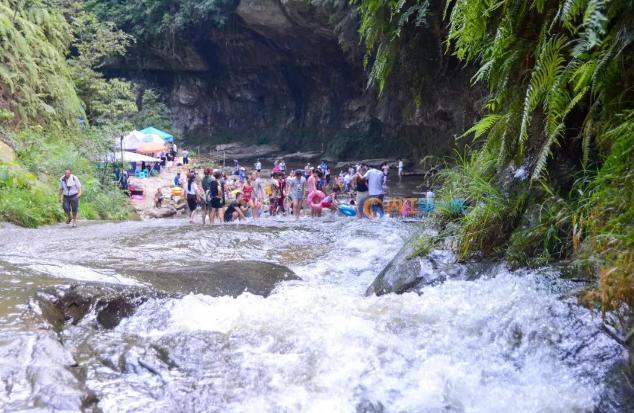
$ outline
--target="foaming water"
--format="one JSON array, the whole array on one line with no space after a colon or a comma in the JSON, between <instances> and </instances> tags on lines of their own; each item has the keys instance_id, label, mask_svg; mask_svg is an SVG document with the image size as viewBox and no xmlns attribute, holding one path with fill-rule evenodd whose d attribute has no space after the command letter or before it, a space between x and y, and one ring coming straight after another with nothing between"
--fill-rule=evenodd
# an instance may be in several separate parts
<instances>
[{"instance_id":1,"label":"foaming water","mask_svg":"<svg viewBox=\"0 0 634 413\"><path fill-rule=\"evenodd\" d=\"M281 219L211 228L186 227L181 220L154 221L143 227L137 223L95 225L73 264L96 269L97 274L124 274L131 262L144 269L236 259L262 260L286 265L303 280L281 283L268 298L245 293L233 298L190 294L179 298L150 299L112 330L96 329L92 318L65 329L61 337L85 372L85 386L98 394L98 407L106 411L308 412L573 412L592 411L603 397L606 372L625 357L623 350L601 331L600 319L563 294L574 287L549 270L510 272L502 266L476 281L450 281L423 289L421 293L364 297L366 287L397 252L413 228L394 219L373 223L329 218L320 220ZM45 260L53 259L62 244L39 238L27 248ZM12 266L26 251L13 251Z\"/></svg>"}]
</instances>

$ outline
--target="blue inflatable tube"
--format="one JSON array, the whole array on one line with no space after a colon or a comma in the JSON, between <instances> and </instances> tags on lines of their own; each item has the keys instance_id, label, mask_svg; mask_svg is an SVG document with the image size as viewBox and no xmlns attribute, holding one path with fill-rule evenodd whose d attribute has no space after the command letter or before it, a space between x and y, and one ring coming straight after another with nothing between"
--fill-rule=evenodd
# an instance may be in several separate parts
<instances>
[{"instance_id":1,"label":"blue inflatable tube","mask_svg":"<svg viewBox=\"0 0 634 413\"><path fill-rule=\"evenodd\" d=\"M345 205L340 205L338 208L339 212L346 216L352 217L356 215L356 210L353 206L343 204Z\"/></svg>"}]
</instances>

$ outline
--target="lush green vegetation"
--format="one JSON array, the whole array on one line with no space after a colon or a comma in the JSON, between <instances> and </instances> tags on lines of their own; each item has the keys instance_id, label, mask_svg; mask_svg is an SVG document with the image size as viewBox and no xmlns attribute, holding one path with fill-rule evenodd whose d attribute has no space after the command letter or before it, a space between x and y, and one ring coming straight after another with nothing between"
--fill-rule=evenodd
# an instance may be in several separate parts
<instances>
[{"instance_id":1,"label":"lush green vegetation","mask_svg":"<svg viewBox=\"0 0 634 413\"><path fill-rule=\"evenodd\" d=\"M560 259L570 259L599 276L599 288L589 296L607 310L620 310L623 303L634 306L634 178L631 168L634 163L634 55L633 50L634 2L626 0L606 1L592 0L449 0L444 3L444 16L447 27L446 52L477 69L472 81L485 85L489 92L482 119L464 134L475 137L478 149L459 157L457 166L442 173L444 197L462 196L470 207L464 215L440 214L441 218L458 222L458 253L463 259L480 255L506 256L513 265L537 265ZM389 80L390 68L399 62L403 32L420 30L425 13L441 13L422 0L379 1L358 1L361 12L360 34L368 48L369 79L381 92Z\"/></svg>"},{"instance_id":2,"label":"lush green vegetation","mask_svg":"<svg viewBox=\"0 0 634 413\"><path fill-rule=\"evenodd\" d=\"M222 27L226 22L230 12L236 8L239 2L238 0L186 0L182 1L160 0L144 0L136 1L114 0L89 0L86 5L103 20L117 22L120 28L132 34L139 39L146 40L157 38L172 38L176 36L194 33L199 27Z\"/></svg>"},{"instance_id":3,"label":"lush green vegetation","mask_svg":"<svg viewBox=\"0 0 634 413\"><path fill-rule=\"evenodd\" d=\"M92 14L85 11L82 3L61 0L57 2L0 0L0 133L10 138L18 156L18 162L0 163L0 219L26 226L35 226L58 221L63 218L58 193L58 179L66 168L71 168L82 182L83 192L80 213L83 218L122 219L128 217L127 200L110 180L112 172L101 161L109 150L114 137L135 126L146 126L150 123L164 127L170 115L153 90L140 91L133 83L120 79L107 79L97 70L105 58L126 52L133 39L109 23L102 23ZM143 107L136 106L138 94Z\"/></svg>"}]
</instances>

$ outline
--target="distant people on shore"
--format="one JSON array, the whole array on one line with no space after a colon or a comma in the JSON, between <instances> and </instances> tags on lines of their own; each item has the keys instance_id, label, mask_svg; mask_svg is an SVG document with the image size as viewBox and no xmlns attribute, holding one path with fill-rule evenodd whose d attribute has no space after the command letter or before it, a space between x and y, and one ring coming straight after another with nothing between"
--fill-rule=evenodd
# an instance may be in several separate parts
<instances>
[{"instance_id":1,"label":"distant people on shore","mask_svg":"<svg viewBox=\"0 0 634 413\"><path fill-rule=\"evenodd\" d=\"M184 165L188 165L189 163L189 151L187 150L183 150L182 153L182 164Z\"/></svg>"}]
</instances>

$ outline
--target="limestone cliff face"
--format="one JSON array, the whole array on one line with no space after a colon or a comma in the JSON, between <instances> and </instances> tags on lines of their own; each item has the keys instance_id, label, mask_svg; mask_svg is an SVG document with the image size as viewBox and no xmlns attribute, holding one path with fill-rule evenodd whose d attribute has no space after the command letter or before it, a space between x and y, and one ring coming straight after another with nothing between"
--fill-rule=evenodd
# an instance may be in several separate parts
<instances>
[{"instance_id":1,"label":"limestone cliff face","mask_svg":"<svg viewBox=\"0 0 634 413\"><path fill-rule=\"evenodd\" d=\"M175 123L185 141L202 146L233 141L278 143L286 150L324 150L337 157L386 155L423 156L430 153L440 155L449 153L453 145L452 135L463 131L474 120L479 94L469 87L469 75L454 67L440 49L440 15L433 14L425 49L416 61L417 67L399 68L386 96L379 101L372 90L368 90L356 30L358 24L355 11L342 0L241 0L225 27L205 29L186 39L173 39L165 44L140 45L125 58L108 65L107 72L112 75L123 75L160 89L171 107ZM426 88L421 98L415 100L408 80L412 72L426 72Z\"/></svg>"}]
</instances>

